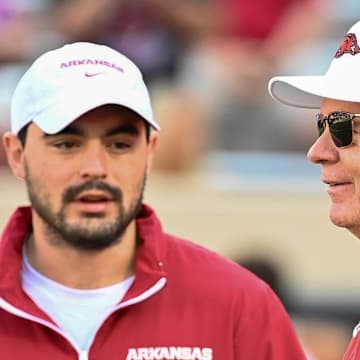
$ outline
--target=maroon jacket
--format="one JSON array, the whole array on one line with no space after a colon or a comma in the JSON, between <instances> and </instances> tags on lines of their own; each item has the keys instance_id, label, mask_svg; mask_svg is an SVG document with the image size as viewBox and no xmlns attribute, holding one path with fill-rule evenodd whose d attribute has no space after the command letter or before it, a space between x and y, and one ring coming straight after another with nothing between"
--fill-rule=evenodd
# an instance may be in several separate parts
<instances>
[{"instance_id":1,"label":"maroon jacket","mask_svg":"<svg viewBox=\"0 0 360 360\"><path fill-rule=\"evenodd\" d=\"M351 341L345 354L343 360L360 360L360 322L355 328L353 332L353 336Z\"/></svg>"},{"instance_id":2,"label":"maroon jacket","mask_svg":"<svg viewBox=\"0 0 360 360\"><path fill-rule=\"evenodd\" d=\"M137 221L137 229L141 242L138 248L135 273L136 278L132 286L114 311L99 328L88 352L82 352L75 347L57 325L23 292L20 279L22 247L24 240L31 230L31 208L20 208L14 213L5 229L0 245L0 358L15 360L33 359L40 360L154 360L291 360L301 360L305 358L287 314L278 299L267 285L243 268L200 246L164 233L154 212L145 204Z\"/></svg>"}]
</instances>

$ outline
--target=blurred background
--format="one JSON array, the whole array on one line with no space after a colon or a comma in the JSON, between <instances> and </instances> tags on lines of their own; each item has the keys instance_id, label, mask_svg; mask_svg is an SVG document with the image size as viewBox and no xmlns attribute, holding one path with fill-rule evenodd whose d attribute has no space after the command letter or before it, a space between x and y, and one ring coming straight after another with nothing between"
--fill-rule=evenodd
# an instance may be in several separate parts
<instances>
[{"instance_id":1,"label":"blurred background","mask_svg":"<svg viewBox=\"0 0 360 360\"><path fill-rule=\"evenodd\" d=\"M320 180L320 169L306 161L306 151L316 137L314 111L298 110L277 104L267 95L267 81L273 75L320 74L325 72L343 37L352 24L360 19L359 0L57 0L0 0L0 133L9 129L9 103L15 85L32 60L43 52L69 42L90 41L107 44L125 53L139 65L150 88L156 118L162 127L153 173L147 187L146 201L156 208L167 230L210 248L247 267L268 282L279 295L292 316L306 348L316 360L340 359L354 327L360 319L360 268L358 264L360 242L344 230L336 228L328 221L329 200ZM22 183L12 177L7 167L2 148L0 154L0 230L16 206L27 203L27 197Z\"/></svg>"}]
</instances>

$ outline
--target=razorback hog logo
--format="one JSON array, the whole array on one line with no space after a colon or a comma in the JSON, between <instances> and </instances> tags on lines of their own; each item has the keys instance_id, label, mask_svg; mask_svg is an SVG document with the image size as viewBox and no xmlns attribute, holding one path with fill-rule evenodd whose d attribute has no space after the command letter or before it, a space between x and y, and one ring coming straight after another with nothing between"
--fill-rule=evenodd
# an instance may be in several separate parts
<instances>
[{"instance_id":1,"label":"razorback hog logo","mask_svg":"<svg viewBox=\"0 0 360 360\"><path fill-rule=\"evenodd\" d=\"M343 40L340 46L335 55L335 59L340 57L346 53L353 55L360 53L360 48L355 34L353 33L348 33Z\"/></svg>"}]
</instances>

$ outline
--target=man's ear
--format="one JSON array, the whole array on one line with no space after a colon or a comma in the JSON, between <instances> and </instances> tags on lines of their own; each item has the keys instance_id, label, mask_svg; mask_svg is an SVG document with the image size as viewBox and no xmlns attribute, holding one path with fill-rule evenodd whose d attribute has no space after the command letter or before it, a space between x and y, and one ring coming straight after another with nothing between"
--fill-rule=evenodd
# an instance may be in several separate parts
<instances>
[{"instance_id":1,"label":"man's ear","mask_svg":"<svg viewBox=\"0 0 360 360\"><path fill-rule=\"evenodd\" d=\"M158 138L158 134L156 131L152 131L150 137L148 146L147 161L146 170L146 174L149 175L152 167L152 164L155 151L157 146Z\"/></svg>"},{"instance_id":2,"label":"man's ear","mask_svg":"<svg viewBox=\"0 0 360 360\"><path fill-rule=\"evenodd\" d=\"M10 132L6 132L3 136L3 143L5 150L7 158L8 163L13 173L16 177L20 179L24 179L25 175L24 156L24 149L18 137Z\"/></svg>"}]
</instances>

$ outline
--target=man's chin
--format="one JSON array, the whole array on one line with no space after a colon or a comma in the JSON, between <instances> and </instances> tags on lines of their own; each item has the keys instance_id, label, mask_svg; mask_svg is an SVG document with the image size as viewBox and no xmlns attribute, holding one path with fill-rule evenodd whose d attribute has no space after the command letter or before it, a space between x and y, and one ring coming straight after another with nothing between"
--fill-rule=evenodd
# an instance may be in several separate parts
<instances>
[{"instance_id":1,"label":"man's chin","mask_svg":"<svg viewBox=\"0 0 360 360\"><path fill-rule=\"evenodd\" d=\"M65 228L71 233L82 233L97 234L106 233L110 229L116 228L119 226L117 221L113 218L108 218L104 215L102 216L100 215L96 216L92 215L78 218L66 223Z\"/></svg>"},{"instance_id":2,"label":"man's chin","mask_svg":"<svg viewBox=\"0 0 360 360\"><path fill-rule=\"evenodd\" d=\"M116 221L116 218L120 216L115 209L100 209L96 210L92 209L91 211L83 209L79 209L70 207L63 214L63 218L68 225L76 226L80 224L80 226L87 226L87 224L96 223L99 219L99 223L103 222L107 223Z\"/></svg>"},{"instance_id":3,"label":"man's chin","mask_svg":"<svg viewBox=\"0 0 360 360\"><path fill-rule=\"evenodd\" d=\"M336 226L346 228L350 228L356 225L355 223L354 214L350 214L349 209L343 209L343 212L342 210L338 208L334 208L334 206L332 206L329 213L329 217L331 222Z\"/></svg>"},{"instance_id":4,"label":"man's chin","mask_svg":"<svg viewBox=\"0 0 360 360\"><path fill-rule=\"evenodd\" d=\"M117 243L120 239L125 229L120 228L118 224L113 222L104 224L103 221L101 225L89 222L86 226L77 224L76 226L66 225L61 233L61 237L65 240L65 242L79 249L86 250L98 250L106 248L113 244Z\"/></svg>"}]
</instances>

